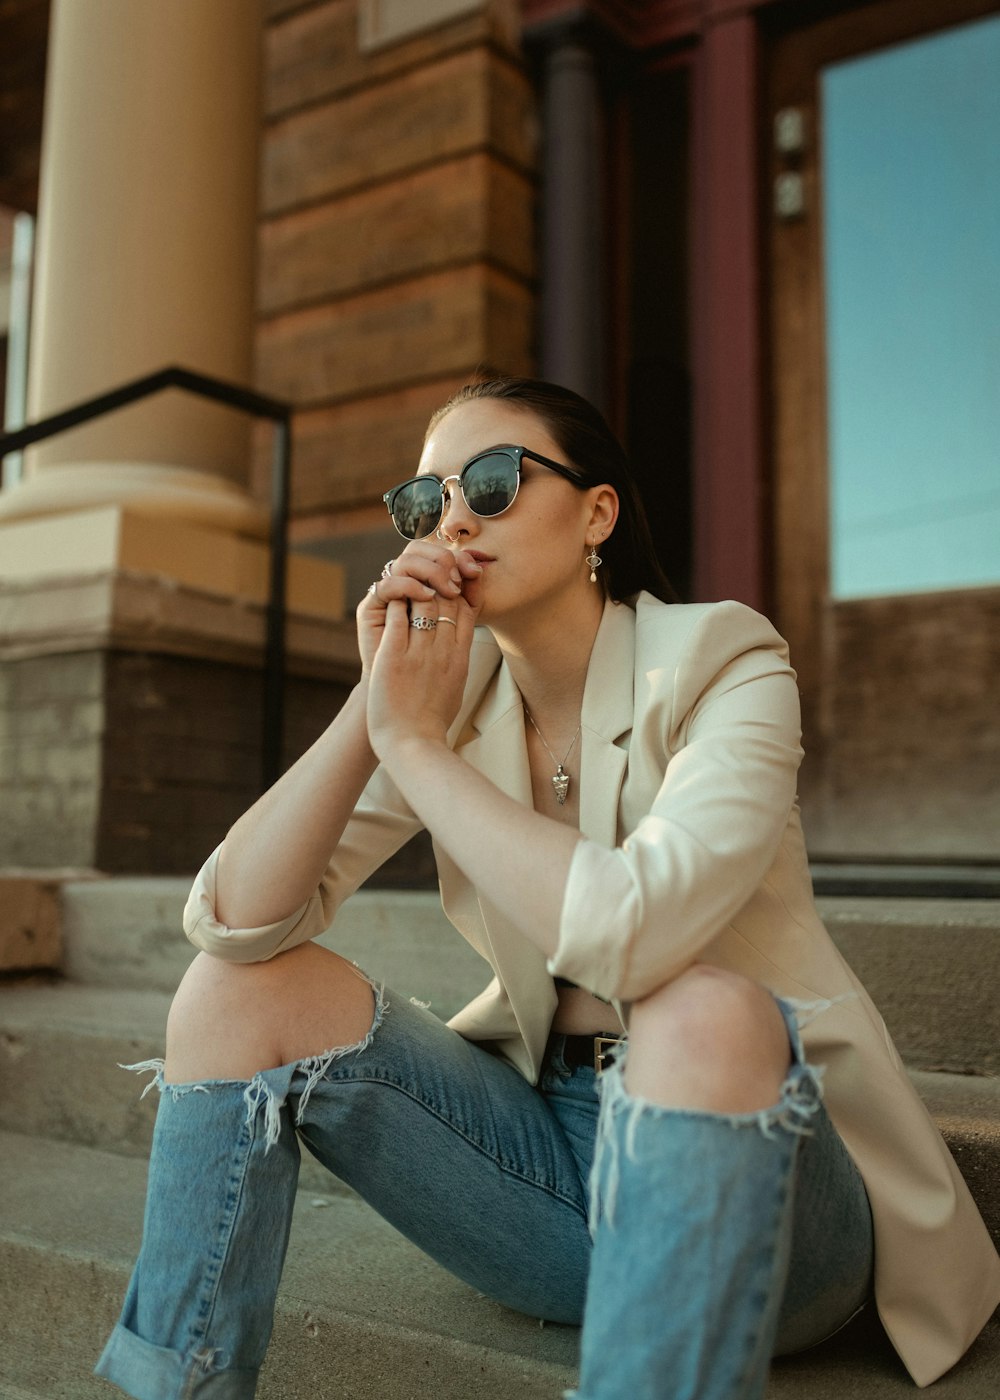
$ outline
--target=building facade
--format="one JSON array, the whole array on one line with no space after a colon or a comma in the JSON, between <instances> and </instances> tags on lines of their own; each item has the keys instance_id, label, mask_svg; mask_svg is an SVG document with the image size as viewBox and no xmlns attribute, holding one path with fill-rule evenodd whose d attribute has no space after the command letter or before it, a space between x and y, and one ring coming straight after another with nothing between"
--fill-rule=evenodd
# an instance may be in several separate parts
<instances>
[{"instance_id":1,"label":"building facade","mask_svg":"<svg viewBox=\"0 0 1000 1400\"><path fill-rule=\"evenodd\" d=\"M427 416L461 381L482 372L539 373L597 400L630 447L667 571L687 598L737 597L769 613L789 638L802 685L807 754L801 789L811 850L828 859L977 863L999 858L1000 466L996 453L998 200L990 70L1000 25L998 0L590 0L180 0L168 7L125 0L26 0L7 11L11 138L0 166L0 202L38 215L26 414L34 420L171 363L252 386L294 406L286 753L297 753L333 712L354 674L350 611L396 544L380 495L413 469ZM0 866L167 872L191 870L252 797L256 786L271 430L171 392L33 448L0 491ZM427 853L415 853L396 878L424 878Z\"/></svg>"}]
</instances>

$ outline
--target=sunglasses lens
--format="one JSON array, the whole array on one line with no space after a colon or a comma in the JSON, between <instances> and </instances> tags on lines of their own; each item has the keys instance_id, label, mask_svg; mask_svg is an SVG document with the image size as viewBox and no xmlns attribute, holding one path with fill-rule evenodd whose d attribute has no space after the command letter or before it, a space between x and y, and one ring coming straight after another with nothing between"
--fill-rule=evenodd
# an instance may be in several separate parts
<instances>
[{"instance_id":1,"label":"sunglasses lens","mask_svg":"<svg viewBox=\"0 0 1000 1400\"><path fill-rule=\"evenodd\" d=\"M397 491L392 501L391 510L393 522L400 534L409 539L420 539L432 534L441 520L443 499L442 487L435 477L428 477L408 482Z\"/></svg>"},{"instance_id":2,"label":"sunglasses lens","mask_svg":"<svg viewBox=\"0 0 1000 1400\"><path fill-rule=\"evenodd\" d=\"M469 464L462 475L462 490L469 508L478 515L486 517L498 515L511 506L517 491L518 479L516 462L509 456L500 452L484 454Z\"/></svg>"}]
</instances>

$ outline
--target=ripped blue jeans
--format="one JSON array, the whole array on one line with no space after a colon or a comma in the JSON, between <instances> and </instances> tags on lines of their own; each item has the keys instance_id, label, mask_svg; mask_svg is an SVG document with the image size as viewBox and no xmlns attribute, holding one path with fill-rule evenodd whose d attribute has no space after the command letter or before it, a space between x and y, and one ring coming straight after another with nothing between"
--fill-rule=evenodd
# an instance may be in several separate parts
<instances>
[{"instance_id":1,"label":"ripped blue jeans","mask_svg":"<svg viewBox=\"0 0 1000 1400\"><path fill-rule=\"evenodd\" d=\"M161 1095L152 1152L142 1247L121 1314L96 1370L138 1400L250 1400L267 1347L296 1190L301 1143L411 1240L474 1288L529 1316L582 1325L580 1400L759 1400L773 1353L806 1347L836 1330L868 1299L872 1268L872 1222L863 1185L821 1103L821 1075L805 1063L793 1007L780 1001L793 1051L780 1103L764 1113L734 1117L665 1109L627 1095L620 1062L598 1080L590 1067L566 1068L560 1035L553 1035L537 1088L486 1047L465 1041L424 1008L379 991L373 1025L361 1044L257 1074L250 1082L212 1081L197 1085L164 1085L161 1062L148 1062Z\"/></svg>"}]
</instances>

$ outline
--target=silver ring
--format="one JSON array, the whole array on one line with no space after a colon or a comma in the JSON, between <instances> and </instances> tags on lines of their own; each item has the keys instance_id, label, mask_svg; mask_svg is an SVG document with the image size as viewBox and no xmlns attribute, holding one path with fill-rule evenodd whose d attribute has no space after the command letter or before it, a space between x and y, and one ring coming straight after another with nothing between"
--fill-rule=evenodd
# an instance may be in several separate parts
<instances>
[{"instance_id":1,"label":"silver ring","mask_svg":"<svg viewBox=\"0 0 1000 1400\"><path fill-rule=\"evenodd\" d=\"M370 584L367 590L367 594L375 597L378 602L382 601L378 599L377 590L378 585L381 580L382 579L378 579Z\"/></svg>"},{"instance_id":2,"label":"silver ring","mask_svg":"<svg viewBox=\"0 0 1000 1400\"><path fill-rule=\"evenodd\" d=\"M437 622L453 626L457 628L457 621L446 616L438 616Z\"/></svg>"},{"instance_id":3,"label":"silver ring","mask_svg":"<svg viewBox=\"0 0 1000 1400\"><path fill-rule=\"evenodd\" d=\"M409 627L420 630L434 630L437 625L437 619L422 615L410 618Z\"/></svg>"},{"instance_id":4,"label":"silver ring","mask_svg":"<svg viewBox=\"0 0 1000 1400\"><path fill-rule=\"evenodd\" d=\"M390 558L383 566L381 573L381 578L384 579L391 577L391 567L395 560Z\"/></svg>"}]
</instances>

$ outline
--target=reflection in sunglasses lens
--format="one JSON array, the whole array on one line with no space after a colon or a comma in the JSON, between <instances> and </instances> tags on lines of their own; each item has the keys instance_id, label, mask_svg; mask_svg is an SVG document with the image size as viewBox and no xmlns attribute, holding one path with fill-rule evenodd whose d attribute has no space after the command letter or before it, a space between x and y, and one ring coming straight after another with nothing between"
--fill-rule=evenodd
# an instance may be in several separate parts
<instances>
[{"instance_id":1,"label":"reflection in sunglasses lens","mask_svg":"<svg viewBox=\"0 0 1000 1400\"><path fill-rule=\"evenodd\" d=\"M493 516L501 513L508 508L513 501L517 485L517 474L515 465L511 458L498 453L477 459L467 470L462 483L464 496L470 508L481 516Z\"/></svg>"},{"instance_id":2,"label":"reflection in sunglasses lens","mask_svg":"<svg viewBox=\"0 0 1000 1400\"><path fill-rule=\"evenodd\" d=\"M510 507L517 493L518 479L517 467L513 458L497 451L473 460L464 470L461 477L462 494L468 506L475 514L485 517L496 516ZM441 483L432 475L409 482L397 491L392 500L391 512L394 524L402 535L411 539L420 539L432 534L439 524L442 516L444 495Z\"/></svg>"},{"instance_id":3,"label":"reflection in sunglasses lens","mask_svg":"<svg viewBox=\"0 0 1000 1400\"><path fill-rule=\"evenodd\" d=\"M393 501L392 510L393 520L401 534L412 539L422 538L433 532L441 518L442 498L441 487L437 480L430 477L423 481L409 483L397 493Z\"/></svg>"}]
</instances>

